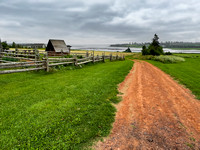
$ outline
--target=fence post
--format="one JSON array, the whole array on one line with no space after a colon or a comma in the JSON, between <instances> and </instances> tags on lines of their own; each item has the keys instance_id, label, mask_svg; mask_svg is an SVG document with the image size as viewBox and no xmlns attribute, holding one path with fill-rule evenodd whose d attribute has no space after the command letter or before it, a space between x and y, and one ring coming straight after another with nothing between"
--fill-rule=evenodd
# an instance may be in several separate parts
<instances>
[{"instance_id":1,"label":"fence post","mask_svg":"<svg viewBox=\"0 0 200 150\"><path fill-rule=\"evenodd\" d=\"M31 55L31 50L28 50L28 55Z\"/></svg>"},{"instance_id":2,"label":"fence post","mask_svg":"<svg viewBox=\"0 0 200 150\"><path fill-rule=\"evenodd\" d=\"M74 58L74 66L77 66L77 55L75 55Z\"/></svg>"},{"instance_id":3,"label":"fence post","mask_svg":"<svg viewBox=\"0 0 200 150\"><path fill-rule=\"evenodd\" d=\"M39 61L39 51L36 49L34 50L35 54L35 61ZM48 54L48 53L47 52L47 54ZM44 55L45 57L45 54Z\"/></svg>"},{"instance_id":4,"label":"fence post","mask_svg":"<svg viewBox=\"0 0 200 150\"><path fill-rule=\"evenodd\" d=\"M102 62L105 62L105 56L103 52L102 55Z\"/></svg>"},{"instance_id":5,"label":"fence post","mask_svg":"<svg viewBox=\"0 0 200 150\"><path fill-rule=\"evenodd\" d=\"M18 48L15 48L15 55L17 58L18 54L17 56L18 52Z\"/></svg>"},{"instance_id":6,"label":"fence post","mask_svg":"<svg viewBox=\"0 0 200 150\"><path fill-rule=\"evenodd\" d=\"M118 53L116 56L116 60L118 60Z\"/></svg>"},{"instance_id":7,"label":"fence post","mask_svg":"<svg viewBox=\"0 0 200 150\"><path fill-rule=\"evenodd\" d=\"M44 65L46 69L47 72L49 72L49 63L48 59L48 55L47 51L44 55L45 60Z\"/></svg>"},{"instance_id":8,"label":"fence post","mask_svg":"<svg viewBox=\"0 0 200 150\"><path fill-rule=\"evenodd\" d=\"M125 56L123 54L123 60L125 60Z\"/></svg>"},{"instance_id":9,"label":"fence post","mask_svg":"<svg viewBox=\"0 0 200 150\"><path fill-rule=\"evenodd\" d=\"M89 57L89 54L87 50L86 55L86 57Z\"/></svg>"},{"instance_id":10,"label":"fence post","mask_svg":"<svg viewBox=\"0 0 200 150\"><path fill-rule=\"evenodd\" d=\"M110 61L112 61L112 54L110 54Z\"/></svg>"},{"instance_id":11,"label":"fence post","mask_svg":"<svg viewBox=\"0 0 200 150\"><path fill-rule=\"evenodd\" d=\"M95 60L94 55L94 50L93 53L93 58L92 56L93 60L93 64Z\"/></svg>"}]
</instances>

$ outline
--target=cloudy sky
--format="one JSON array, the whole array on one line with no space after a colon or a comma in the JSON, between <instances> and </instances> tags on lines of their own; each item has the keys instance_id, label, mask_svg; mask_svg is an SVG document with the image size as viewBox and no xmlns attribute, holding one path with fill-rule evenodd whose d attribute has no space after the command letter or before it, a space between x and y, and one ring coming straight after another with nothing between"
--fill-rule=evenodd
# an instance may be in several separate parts
<instances>
[{"instance_id":1,"label":"cloudy sky","mask_svg":"<svg viewBox=\"0 0 200 150\"><path fill-rule=\"evenodd\" d=\"M154 33L158 34L160 38L160 41L183 41L200 42L200 0L0 0L0 38L4 41L10 42L14 41L17 42L40 42L47 43L48 39L64 39L67 44L104 44L132 42L149 42L153 37Z\"/></svg>"}]
</instances>

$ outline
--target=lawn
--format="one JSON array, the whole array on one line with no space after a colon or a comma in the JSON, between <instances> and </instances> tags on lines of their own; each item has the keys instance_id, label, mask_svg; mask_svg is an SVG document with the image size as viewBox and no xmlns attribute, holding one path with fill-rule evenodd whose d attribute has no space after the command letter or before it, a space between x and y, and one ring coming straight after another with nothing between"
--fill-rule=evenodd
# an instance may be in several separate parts
<instances>
[{"instance_id":1,"label":"lawn","mask_svg":"<svg viewBox=\"0 0 200 150\"><path fill-rule=\"evenodd\" d=\"M170 64L165 64L157 61L149 60L147 61L154 65L158 67L165 72L169 74L192 91L192 93L197 97L195 98L200 99L200 54L175 54L173 55L184 57L185 61L186 62L182 62Z\"/></svg>"},{"instance_id":2,"label":"lawn","mask_svg":"<svg viewBox=\"0 0 200 150\"><path fill-rule=\"evenodd\" d=\"M114 119L116 109L112 104L112 102L117 102L117 85L122 82L134 63L131 61L127 60L125 61L120 61L101 63L93 65L87 65L80 69L75 69L72 67L63 68L60 70L47 73L43 71L39 72L31 72L0 75L0 84L1 88L0 93L0 129L1 133L0 138L0 149L82 149L90 145L92 141L100 137L108 135L112 126Z\"/></svg>"}]
</instances>

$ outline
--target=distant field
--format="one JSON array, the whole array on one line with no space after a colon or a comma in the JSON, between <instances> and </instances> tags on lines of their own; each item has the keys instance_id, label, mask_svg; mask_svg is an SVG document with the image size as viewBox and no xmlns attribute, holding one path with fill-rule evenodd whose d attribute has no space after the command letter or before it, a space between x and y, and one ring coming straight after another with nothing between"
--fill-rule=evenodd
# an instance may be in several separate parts
<instances>
[{"instance_id":1,"label":"distant field","mask_svg":"<svg viewBox=\"0 0 200 150\"><path fill-rule=\"evenodd\" d=\"M128 56L126 55L131 55L132 53L118 52L113 52L99 51L94 51L94 53L96 55L103 55L101 54L105 53L105 55L111 55L109 54L116 55L123 55ZM85 50L71 50L71 53L86 53L87 52L92 53L93 51ZM44 47L43 49L37 49L40 51L45 51ZM14 50L14 48L10 48L10 50Z\"/></svg>"},{"instance_id":2,"label":"distant field","mask_svg":"<svg viewBox=\"0 0 200 150\"><path fill-rule=\"evenodd\" d=\"M200 54L176 54L174 55L184 57L185 61L185 62L176 63L172 64L164 64L160 62L151 60L148 60L150 63L158 67L162 70L169 74L192 91L194 95L196 95L197 98L200 99Z\"/></svg>"},{"instance_id":3,"label":"distant field","mask_svg":"<svg viewBox=\"0 0 200 150\"><path fill-rule=\"evenodd\" d=\"M170 48L168 49L177 50L200 50L200 48Z\"/></svg>"},{"instance_id":4,"label":"distant field","mask_svg":"<svg viewBox=\"0 0 200 150\"><path fill-rule=\"evenodd\" d=\"M110 55L111 54L115 56L116 55L123 55L127 56L128 55L132 55L133 53L117 52L113 52L99 51L94 51L94 53L96 55L101 55L105 53L105 55ZM81 50L71 50L72 53L86 53L87 52L92 53L93 51Z\"/></svg>"},{"instance_id":5,"label":"distant field","mask_svg":"<svg viewBox=\"0 0 200 150\"><path fill-rule=\"evenodd\" d=\"M121 61L101 63L94 65L87 65L81 69L75 69L71 67L64 68L60 70L48 73L42 71L40 72L18 73L12 74L0 75L0 83L1 87L0 94L0 121L1 119L0 149L81 149L88 145L96 138L108 135L110 131L112 122L114 121L115 109L111 103L120 101L116 96L117 94L117 85L122 82L134 63L128 60L125 61Z\"/></svg>"}]
</instances>

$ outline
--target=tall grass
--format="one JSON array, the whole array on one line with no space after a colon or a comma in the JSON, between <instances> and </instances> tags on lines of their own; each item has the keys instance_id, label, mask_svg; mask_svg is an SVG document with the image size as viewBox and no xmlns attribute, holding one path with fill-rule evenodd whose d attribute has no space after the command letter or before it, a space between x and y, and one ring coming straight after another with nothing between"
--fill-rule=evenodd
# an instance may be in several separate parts
<instances>
[{"instance_id":1,"label":"tall grass","mask_svg":"<svg viewBox=\"0 0 200 150\"><path fill-rule=\"evenodd\" d=\"M165 56L162 55L160 56L156 56L152 58L152 60L159 61L163 63L172 63L183 62L186 60L184 58L176 56L169 56L163 55Z\"/></svg>"}]
</instances>

